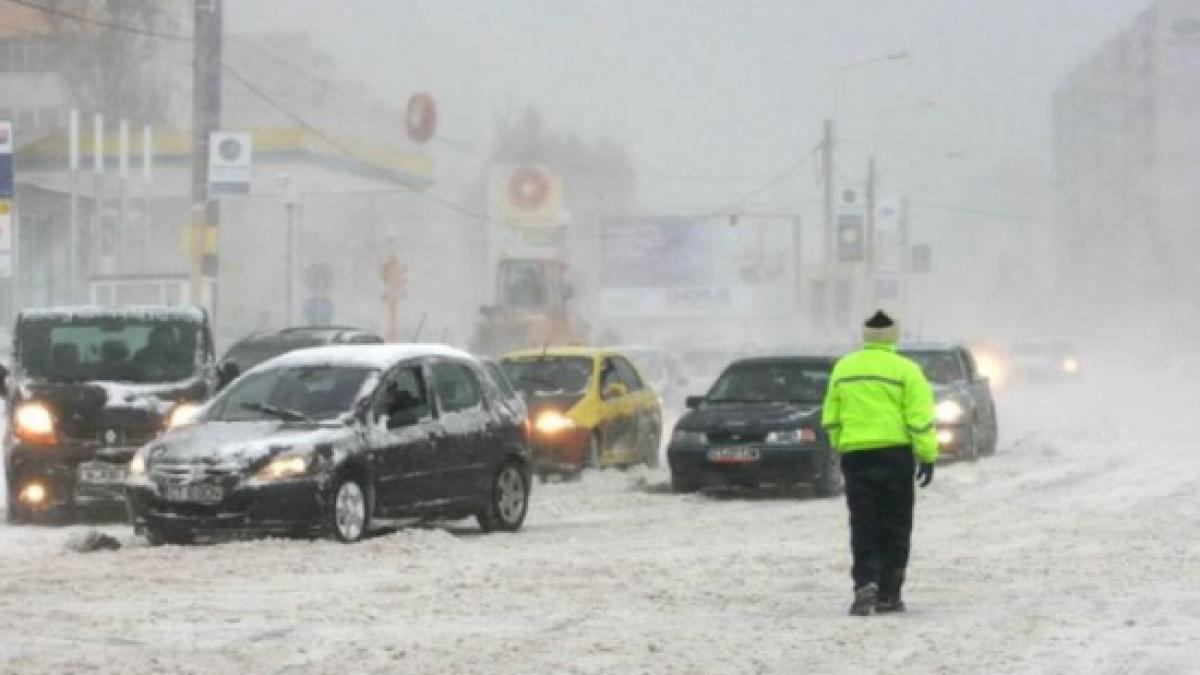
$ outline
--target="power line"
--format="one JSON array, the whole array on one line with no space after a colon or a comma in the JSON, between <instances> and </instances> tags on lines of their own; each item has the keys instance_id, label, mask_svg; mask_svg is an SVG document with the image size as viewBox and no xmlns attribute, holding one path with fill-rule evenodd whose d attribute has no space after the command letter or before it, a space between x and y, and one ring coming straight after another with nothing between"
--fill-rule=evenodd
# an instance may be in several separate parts
<instances>
[{"instance_id":1,"label":"power line","mask_svg":"<svg viewBox=\"0 0 1200 675\"><path fill-rule=\"evenodd\" d=\"M366 163L364 159L338 141L295 113L242 75L229 64L222 62L222 68L226 73L269 105L304 129L316 136L347 158ZM429 191L406 188L411 192L468 217L480 220L486 220L486 216Z\"/></svg>"},{"instance_id":2,"label":"power line","mask_svg":"<svg viewBox=\"0 0 1200 675\"><path fill-rule=\"evenodd\" d=\"M819 151L821 146L819 144L798 160L785 168L761 186L745 194L725 208L713 211L701 217L706 218L714 217L736 211L756 197L772 189L793 175L812 159L815 154Z\"/></svg>"},{"instance_id":3,"label":"power line","mask_svg":"<svg viewBox=\"0 0 1200 675\"><path fill-rule=\"evenodd\" d=\"M45 14L67 19L80 23L121 31L148 37L180 42L193 42L193 36L175 33L168 33L95 18L51 7L44 6L27 0L7 0L8 2L41 12Z\"/></svg>"}]
</instances>

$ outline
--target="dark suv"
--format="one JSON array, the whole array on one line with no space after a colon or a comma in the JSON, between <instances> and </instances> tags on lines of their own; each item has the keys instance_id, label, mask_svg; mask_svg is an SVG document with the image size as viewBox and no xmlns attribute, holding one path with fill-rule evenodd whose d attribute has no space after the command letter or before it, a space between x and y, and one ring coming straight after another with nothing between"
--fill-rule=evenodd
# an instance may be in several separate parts
<instances>
[{"instance_id":1,"label":"dark suv","mask_svg":"<svg viewBox=\"0 0 1200 675\"><path fill-rule=\"evenodd\" d=\"M84 507L97 512L109 507L123 511L126 465L136 449L162 433L170 416L207 399L215 392L217 377L208 315L199 309L153 307L25 310L16 319L13 349L14 360L9 397L10 424L4 443L8 522L23 522L38 516L68 516Z\"/></svg>"},{"instance_id":2,"label":"dark suv","mask_svg":"<svg viewBox=\"0 0 1200 675\"><path fill-rule=\"evenodd\" d=\"M238 375L267 360L294 350L318 346L345 344L380 344L384 342L382 337L362 329L346 326L299 326L280 330L254 333L240 340L227 350L220 360L222 378L224 382L232 381Z\"/></svg>"},{"instance_id":3,"label":"dark suv","mask_svg":"<svg viewBox=\"0 0 1200 675\"><path fill-rule=\"evenodd\" d=\"M153 543L187 543L196 535L235 532L325 535L343 541L356 541L377 525L397 525L414 520L475 515L483 530L517 531L525 518L530 488L530 459L523 420L505 406L503 393L482 365L469 355L452 348L428 345L363 345L313 348L289 353L251 369L212 400L192 423L180 426L140 450L129 465L128 500L134 526Z\"/></svg>"}]
</instances>

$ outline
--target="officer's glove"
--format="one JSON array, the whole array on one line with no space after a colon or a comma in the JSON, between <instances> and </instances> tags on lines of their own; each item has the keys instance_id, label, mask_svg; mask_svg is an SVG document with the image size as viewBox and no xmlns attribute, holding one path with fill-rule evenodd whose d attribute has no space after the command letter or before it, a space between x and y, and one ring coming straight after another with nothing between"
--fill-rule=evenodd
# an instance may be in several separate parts
<instances>
[{"instance_id":1,"label":"officer's glove","mask_svg":"<svg viewBox=\"0 0 1200 675\"><path fill-rule=\"evenodd\" d=\"M931 462L927 463L923 462L919 464L919 465L916 475L916 479L920 487L923 488L930 484L933 479L935 464Z\"/></svg>"}]
</instances>

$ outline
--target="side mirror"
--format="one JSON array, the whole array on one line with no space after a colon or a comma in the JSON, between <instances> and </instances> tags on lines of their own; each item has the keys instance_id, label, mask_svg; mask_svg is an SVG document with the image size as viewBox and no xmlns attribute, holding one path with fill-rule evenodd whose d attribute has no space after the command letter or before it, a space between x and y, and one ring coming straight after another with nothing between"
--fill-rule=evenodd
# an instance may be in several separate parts
<instances>
[{"instance_id":1,"label":"side mirror","mask_svg":"<svg viewBox=\"0 0 1200 675\"><path fill-rule=\"evenodd\" d=\"M230 383L238 377L241 373L239 366L231 360L220 365L217 372L217 386L218 390L223 389Z\"/></svg>"},{"instance_id":2,"label":"side mirror","mask_svg":"<svg viewBox=\"0 0 1200 675\"><path fill-rule=\"evenodd\" d=\"M623 397L627 395L628 391L625 385L621 383L612 383L604 387L602 394L602 398L606 399L613 399Z\"/></svg>"},{"instance_id":3,"label":"side mirror","mask_svg":"<svg viewBox=\"0 0 1200 675\"><path fill-rule=\"evenodd\" d=\"M688 409L696 409L700 407L705 400L704 396L693 395L686 397L685 404Z\"/></svg>"}]
</instances>

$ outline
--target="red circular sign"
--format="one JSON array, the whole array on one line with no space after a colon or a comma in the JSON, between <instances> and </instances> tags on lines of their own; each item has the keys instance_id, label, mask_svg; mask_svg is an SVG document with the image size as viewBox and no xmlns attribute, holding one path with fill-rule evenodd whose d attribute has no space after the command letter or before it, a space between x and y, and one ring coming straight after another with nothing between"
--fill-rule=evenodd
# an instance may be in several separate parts
<instances>
[{"instance_id":1,"label":"red circular sign","mask_svg":"<svg viewBox=\"0 0 1200 675\"><path fill-rule=\"evenodd\" d=\"M543 206L550 192L550 182L546 175L534 168L523 167L517 169L511 174L508 184L508 194L510 202L515 206L524 210L535 210Z\"/></svg>"},{"instance_id":2,"label":"red circular sign","mask_svg":"<svg viewBox=\"0 0 1200 675\"><path fill-rule=\"evenodd\" d=\"M408 137L411 141L418 143L425 143L433 137L437 123L437 111L434 99L428 93L420 92L411 96L408 102L406 110L406 129Z\"/></svg>"}]
</instances>

